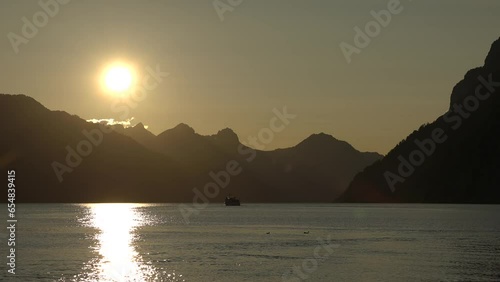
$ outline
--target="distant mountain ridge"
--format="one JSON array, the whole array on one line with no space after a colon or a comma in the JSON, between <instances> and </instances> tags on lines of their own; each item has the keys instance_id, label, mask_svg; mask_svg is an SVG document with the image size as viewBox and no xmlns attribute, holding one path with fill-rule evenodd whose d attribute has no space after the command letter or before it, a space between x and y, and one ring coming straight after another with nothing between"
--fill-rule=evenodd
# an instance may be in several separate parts
<instances>
[{"instance_id":1,"label":"distant mountain ridge","mask_svg":"<svg viewBox=\"0 0 500 282\"><path fill-rule=\"evenodd\" d=\"M205 136L198 134L186 124L181 124L156 136L147 130L142 123L130 128L119 126L108 127L88 122L76 116L59 111L50 111L32 98L24 95L10 95L0 94L0 129L4 137L0 141L0 166L5 169L15 169L19 188L17 195L17 202L192 202L195 196L193 188L202 190L207 183L214 182L213 176L227 167L229 162L236 162L241 168L241 173L231 178L227 185L210 201L221 202L227 194L237 195L243 202L326 202L343 192L354 175L368 165L383 157L375 153L361 153L346 143L325 134L313 135L294 147L270 151L254 150L240 143L237 135L229 128L223 129L213 135ZM58 177L54 170L60 171Z\"/></svg>"},{"instance_id":2,"label":"distant mountain ridge","mask_svg":"<svg viewBox=\"0 0 500 282\"><path fill-rule=\"evenodd\" d=\"M421 126L400 143L381 160L368 167L356 176L339 201L344 202L419 202L442 203L500 203L500 130L500 38L493 43L483 66L468 71L462 80L454 87L451 95L449 111L432 123Z\"/></svg>"},{"instance_id":3,"label":"distant mountain ridge","mask_svg":"<svg viewBox=\"0 0 500 282\"><path fill-rule=\"evenodd\" d=\"M173 128L164 131L155 138L150 138L143 142L140 135L135 135L137 125L126 129L122 133L134 139L152 151L164 154L171 159L184 165L193 173L202 176L211 170L217 170L230 160L236 160L244 165L245 171L251 171L251 176L246 184L253 183L252 190L261 189L259 193L266 194L273 201L281 201L288 198L289 190L298 186L307 187L308 193L301 193L303 201L314 202L325 197L338 197L349 183L356 172L360 171L369 164L382 158L380 154L367 152L361 153L346 142L337 140L333 136L323 133L312 135L293 147L268 151L255 150L257 158L247 163L244 156L240 154L238 148L249 148L241 144L235 132L228 128L223 129L212 135L205 136L197 134L194 129L186 124L181 123ZM245 191L235 192L244 197L253 199L256 195L247 195ZM289 198L285 201L297 201Z\"/></svg>"}]
</instances>

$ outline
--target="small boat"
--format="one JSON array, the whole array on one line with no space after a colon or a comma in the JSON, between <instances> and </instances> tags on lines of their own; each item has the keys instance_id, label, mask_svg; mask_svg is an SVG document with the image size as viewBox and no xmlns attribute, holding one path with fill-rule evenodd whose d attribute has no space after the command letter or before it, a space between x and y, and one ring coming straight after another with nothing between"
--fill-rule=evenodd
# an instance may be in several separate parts
<instances>
[{"instance_id":1,"label":"small boat","mask_svg":"<svg viewBox=\"0 0 500 282\"><path fill-rule=\"evenodd\" d=\"M225 198L225 205L228 206L240 206L240 202L237 198L230 195Z\"/></svg>"}]
</instances>

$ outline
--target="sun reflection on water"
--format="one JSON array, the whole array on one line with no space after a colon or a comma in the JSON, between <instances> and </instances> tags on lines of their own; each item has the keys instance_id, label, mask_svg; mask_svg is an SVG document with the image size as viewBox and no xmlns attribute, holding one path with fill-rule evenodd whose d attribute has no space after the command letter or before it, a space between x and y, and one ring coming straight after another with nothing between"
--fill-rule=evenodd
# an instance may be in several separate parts
<instances>
[{"instance_id":1,"label":"sun reflection on water","mask_svg":"<svg viewBox=\"0 0 500 282\"><path fill-rule=\"evenodd\" d=\"M137 240L135 231L138 227L153 224L152 220L139 210L140 208L148 205L134 204L87 204L88 212L81 222L89 227L95 228L98 230L94 239L97 244L90 248L94 248L97 255L95 258L88 262L78 280L79 281L172 281L171 276L161 269L157 269L149 262L144 262L141 256L134 247L134 242ZM165 280L162 275L166 275Z\"/></svg>"},{"instance_id":2,"label":"sun reflection on water","mask_svg":"<svg viewBox=\"0 0 500 282\"><path fill-rule=\"evenodd\" d=\"M134 205L128 204L100 204L91 206L91 210L93 218L92 222L95 228L101 230L98 236L99 246L99 252L102 258L100 265L100 281L129 281L135 278L139 279L144 278L137 260L137 254L132 245L133 236L132 232L140 223L139 215L133 210Z\"/></svg>"}]
</instances>

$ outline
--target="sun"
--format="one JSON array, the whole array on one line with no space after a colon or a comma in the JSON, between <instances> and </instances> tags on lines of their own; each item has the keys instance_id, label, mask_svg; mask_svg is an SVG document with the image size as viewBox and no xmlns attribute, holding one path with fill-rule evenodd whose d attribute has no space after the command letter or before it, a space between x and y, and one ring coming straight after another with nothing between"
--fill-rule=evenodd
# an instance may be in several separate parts
<instances>
[{"instance_id":1,"label":"sun","mask_svg":"<svg viewBox=\"0 0 500 282\"><path fill-rule=\"evenodd\" d=\"M109 68L105 73L104 81L107 89L114 92L123 92L130 89L132 85L133 77L131 69L126 66L117 65Z\"/></svg>"},{"instance_id":2,"label":"sun","mask_svg":"<svg viewBox=\"0 0 500 282\"><path fill-rule=\"evenodd\" d=\"M129 89L131 85L132 80L132 76L130 71L127 68L123 67L115 67L110 69L107 73L105 78L106 86L111 90L119 92Z\"/></svg>"}]
</instances>

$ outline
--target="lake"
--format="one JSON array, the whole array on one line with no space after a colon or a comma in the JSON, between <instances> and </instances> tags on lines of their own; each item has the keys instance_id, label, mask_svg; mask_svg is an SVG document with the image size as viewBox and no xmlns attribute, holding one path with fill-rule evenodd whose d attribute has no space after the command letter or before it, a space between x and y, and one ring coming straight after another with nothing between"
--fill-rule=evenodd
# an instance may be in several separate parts
<instances>
[{"instance_id":1,"label":"lake","mask_svg":"<svg viewBox=\"0 0 500 282\"><path fill-rule=\"evenodd\" d=\"M211 204L184 218L178 204L18 204L17 209L16 244L16 275L8 274L5 265L0 276L1 281L399 281L500 281L500 206L474 205L397 204L243 204L240 208ZM1 251L5 263L7 254L6 211L2 215L3 225Z\"/></svg>"}]
</instances>

